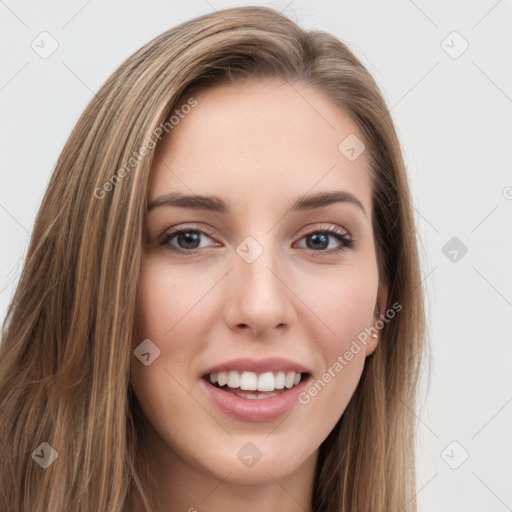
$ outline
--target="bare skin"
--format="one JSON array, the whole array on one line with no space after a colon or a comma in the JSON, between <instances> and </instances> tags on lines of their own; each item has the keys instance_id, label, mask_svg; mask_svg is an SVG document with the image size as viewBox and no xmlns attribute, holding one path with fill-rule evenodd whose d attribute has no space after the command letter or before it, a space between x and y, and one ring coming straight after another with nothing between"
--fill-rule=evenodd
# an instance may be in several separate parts
<instances>
[{"instance_id":1,"label":"bare skin","mask_svg":"<svg viewBox=\"0 0 512 512\"><path fill-rule=\"evenodd\" d=\"M231 210L225 213L162 205L147 211L147 242L144 253L137 310L137 335L133 348L147 338L159 348L160 356L148 367L132 356L131 384L145 415L152 480L151 494L157 505L155 512L218 512L277 510L281 512L309 512L318 447L337 423L357 387L366 357L375 351L377 340L371 338L308 404L296 403L284 417L262 422L241 421L225 414L212 401L199 383L205 369L241 356L259 360L277 355L310 368L313 384L350 348L357 335L374 323L379 284L372 224L371 186L366 153L351 162L337 147L350 133L362 138L356 124L344 110L315 89L273 81L241 85L225 85L196 94L197 106L177 124L159 146L152 169L148 205L170 192L219 196ZM300 196L343 190L355 198L312 209L289 211ZM177 236L165 238L175 227L201 232L196 250ZM236 454L250 442L262 455L255 465L247 467ZM260 246L262 253L249 264L236 249L240 247L253 254ZM333 228L353 244L349 248L333 234L323 232ZM134 504L132 510L143 510Z\"/></svg>"}]
</instances>

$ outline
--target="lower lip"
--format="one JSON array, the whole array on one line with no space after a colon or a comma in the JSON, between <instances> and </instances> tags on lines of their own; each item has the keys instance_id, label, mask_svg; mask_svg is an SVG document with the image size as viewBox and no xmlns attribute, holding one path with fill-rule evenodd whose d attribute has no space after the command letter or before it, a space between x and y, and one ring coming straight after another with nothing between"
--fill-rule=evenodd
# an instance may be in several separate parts
<instances>
[{"instance_id":1,"label":"lower lip","mask_svg":"<svg viewBox=\"0 0 512 512\"><path fill-rule=\"evenodd\" d=\"M278 395L273 397L260 399L248 399L231 394L216 387L207 382L204 378L200 379L200 384L218 408L227 415L240 421L255 422L262 422L274 420L287 413L298 401L298 397L306 388L306 384L309 379L309 375L306 379L302 380L298 385L284 391Z\"/></svg>"}]
</instances>

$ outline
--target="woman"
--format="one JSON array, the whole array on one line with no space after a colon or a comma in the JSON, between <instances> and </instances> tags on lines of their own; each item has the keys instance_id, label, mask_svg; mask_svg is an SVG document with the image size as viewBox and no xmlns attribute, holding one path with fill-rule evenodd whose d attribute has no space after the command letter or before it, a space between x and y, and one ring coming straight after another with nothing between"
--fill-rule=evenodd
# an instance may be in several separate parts
<instances>
[{"instance_id":1,"label":"woman","mask_svg":"<svg viewBox=\"0 0 512 512\"><path fill-rule=\"evenodd\" d=\"M210 510L415 511L414 408L424 337L424 316L414 222L404 164L390 115L373 78L342 42L321 31L306 32L272 8L248 7L223 10L187 22L152 40L128 59L107 81L83 113L60 156L36 220L25 265L5 323L0 354L1 510L145 511Z\"/></svg>"}]
</instances>

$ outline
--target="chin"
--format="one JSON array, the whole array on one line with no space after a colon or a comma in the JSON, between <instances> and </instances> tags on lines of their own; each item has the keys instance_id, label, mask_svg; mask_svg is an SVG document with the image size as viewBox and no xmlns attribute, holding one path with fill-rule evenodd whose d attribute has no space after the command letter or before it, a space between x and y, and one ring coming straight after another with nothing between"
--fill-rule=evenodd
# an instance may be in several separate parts
<instances>
[{"instance_id":1,"label":"chin","mask_svg":"<svg viewBox=\"0 0 512 512\"><path fill-rule=\"evenodd\" d=\"M219 449L208 454L208 459L198 460L205 470L216 479L239 485L257 485L269 483L285 478L300 469L303 464L312 456L316 457L316 450L313 445L309 451L302 445L297 449L298 444L291 442L283 447L284 440L280 439L273 442L262 436L247 436L237 436L227 447L225 443L218 443Z\"/></svg>"}]
</instances>

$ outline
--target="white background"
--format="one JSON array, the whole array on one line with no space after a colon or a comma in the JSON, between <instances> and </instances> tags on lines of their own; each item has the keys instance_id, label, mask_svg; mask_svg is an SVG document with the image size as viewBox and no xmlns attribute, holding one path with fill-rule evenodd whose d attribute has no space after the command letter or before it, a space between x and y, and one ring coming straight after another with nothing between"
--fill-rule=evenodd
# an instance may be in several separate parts
<instances>
[{"instance_id":1,"label":"white background","mask_svg":"<svg viewBox=\"0 0 512 512\"><path fill-rule=\"evenodd\" d=\"M312 2L289 0L282 2L259 2L282 11L304 27L324 29L344 40L375 77L392 112L401 141L413 191L423 251L423 276L426 290L432 352L431 376L424 372L422 405L418 415L418 498L420 511L459 512L473 511L502 512L512 509L512 172L512 6L511 1L429 2L417 0ZM1 161L0 218L1 230L0 313L3 318L16 285L35 216L59 153L80 113L101 85L122 61L150 39L187 19L219 9L248 3L198 0L188 2L154 1L78 1L46 2L5 0L0 2L0 100L1 104L0 135ZM56 51L44 60L30 46L45 30L59 43ZM457 237L469 251L452 262L441 250L452 237ZM464 39L470 47L457 58L452 58L464 48Z\"/></svg>"}]
</instances>

